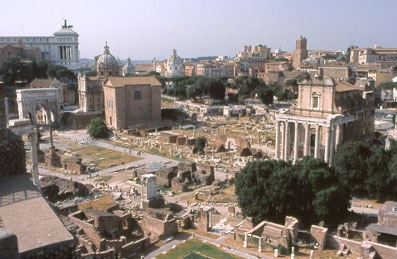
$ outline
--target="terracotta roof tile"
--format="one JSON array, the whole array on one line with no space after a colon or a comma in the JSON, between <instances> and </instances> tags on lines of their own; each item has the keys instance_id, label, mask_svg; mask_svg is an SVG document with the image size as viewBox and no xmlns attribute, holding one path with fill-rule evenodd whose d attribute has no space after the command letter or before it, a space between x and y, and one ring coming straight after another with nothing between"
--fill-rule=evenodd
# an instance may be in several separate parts
<instances>
[{"instance_id":1,"label":"terracotta roof tile","mask_svg":"<svg viewBox=\"0 0 397 259\"><path fill-rule=\"evenodd\" d=\"M129 85L146 85L157 86L161 86L160 82L154 77L149 76L145 77L109 77L106 82L105 85L109 87L123 87Z\"/></svg>"},{"instance_id":2,"label":"terracotta roof tile","mask_svg":"<svg viewBox=\"0 0 397 259\"><path fill-rule=\"evenodd\" d=\"M336 84L336 92L340 92L353 91L358 91L362 90L358 87L346 82L342 81Z\"/></svg>"}]
</instances>

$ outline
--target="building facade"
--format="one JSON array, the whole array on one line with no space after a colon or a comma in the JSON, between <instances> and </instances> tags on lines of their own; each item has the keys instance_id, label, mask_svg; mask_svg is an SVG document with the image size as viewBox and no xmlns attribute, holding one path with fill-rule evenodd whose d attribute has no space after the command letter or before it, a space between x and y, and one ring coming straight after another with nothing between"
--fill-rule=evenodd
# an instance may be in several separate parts
<instances>
[{"instance_id":1,"label":"building facade","mask_svg":"<svg viewBox=\"0 0 397 259\"><path fill-rule=\"evenodd\" d=\"M282 159L286 161L291 160L296 161L304 156L312 155L316 158L323 158L325 162L332 164L336 149L344 142L351 140L369 141L373 138L374 130L374 117L375 113L374 98L374 93L371 91L367 91L343 81L338 82L328 77L312 76L306 74L303 78L299 80L299 92L297 102L289 109L280 111L276 116L276 126L275 157L277 160Z\"/></svg>"},{"instance_id":2,"label":"building facade","mask_svg":"<svg viewBox=\"0 0 397 259\"><path fill-rule=\"evenodd\" d=\"M308 57L307 44L307 40L305 37L301 36L296 40L296 48L293 53L292 62L293 60L292 64L295 69L299 68L302 61L306 59Z\"/></svg>"},{"instance_id":3,"label":"building facade","mask_svg":"<svg viewBox=\"0 0 397 259\"><path fill-rule=\"evenodd\" d=\"M161 121L161 85L159 81L153 77L110 77L104 82L105 117L106 123L111 127L117 129L123 129L137 127L150 127L157 124Z\"/></svg>"},{"instance_id":4,"label":"building facade","mask_svg":"<svg viewBox=\"0 0 397 259\"><path fill-rule=\"evenodd\" d=\"M134 74L135 72L134 65L132 63L130 58L128 58L125 65L123 66L122 71L122 76L126 76L128 74Z\"/></svg>"},{"instance_id":5,"label":"building facade","mask_svg":"<svg viewBox=\"0 0 397 259\"><path fill-rule=\"evenodd\" d=\"M79 61L79 46L78 39L79 35L74 31L72 30L73 26L72 25L68 25L66 19L61 29L57 31L51 36L4 36L0 37L0 46L17 44L18 42L26 47L34 47L38 48L42 52L42 56L43 60L49 63L56 65L61 65L67 67L68 69L76 71L80 68Z\"/></svg>"},{"instance_id":6,"label":"building facade","mask_svg":"<svg viewBox=\"0 0 397 259\"><path fill-rule=\"evenodd\" d=\"M8 45L0 44L0 60L13 56L17 56L24 60L27 60L39 62L43 60L43 54L39 48L37 47L23 46L21 38L20 40L19 38L17 44L10 44Z\"/></svg>"},{"instance_id":7,"label":"building facade","mask_svg":"<svg viewBox=\"0 0 397 259\"><path fill-rule=\"evenodd\" d=\"M397 48L383 48L374 46L374 48L356 48L351 50L350 57L350 63L357 65L380 64L381 68L392 68L397 66Z\"/></svg>"},{"instance_id":8,"label":"building facade","mask_svg":"<svg viewBox=\"0 0 397 259\"><path fill-rule=\"evenodd\" d=\"M78 91L79 105L81 110L85 112L100 112L104 111L104 105L103 84L106 79L111 76L119 76L119 64L116 58L109 52L109 47L106 42L104 49L104 53L97 58L96 67L97 76L87 76L83 73L78 73Z\"/></svg>"},{"instance_id":9,"label":"building facade","mask_svg":"<svg viewBox=\"0 0 397 259\"><path fill-rule=\"evenodd\" d=\"M173 51L173 55L169 58L167 62L165 76L168 77L184 76L183 60L177 55L177 52L175 48Z\"/></svg>"}]
</instances>

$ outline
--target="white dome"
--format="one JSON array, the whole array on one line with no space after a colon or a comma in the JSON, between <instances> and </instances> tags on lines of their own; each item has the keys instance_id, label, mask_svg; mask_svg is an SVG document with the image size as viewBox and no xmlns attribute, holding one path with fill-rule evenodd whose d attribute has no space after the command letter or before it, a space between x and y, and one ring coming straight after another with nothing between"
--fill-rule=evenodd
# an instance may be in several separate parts
<instances>
[{"instance_id":1,"label":"white dome","mask_svg":"<svg viewBox=\"0 0 397 259\"><path fill-rule=\"evenodd\" d=\"M175 48L173 51L173 55L168 59L168 63L169 65L178 64L183 64L183 62L181 58L177 55L177 52Z\"/></svg>"},{"instance_id":2,"label":"white dome","mask_svg":"<svg viewBox=\"0 0 397 259\"><path fill-rule=\"evenodd\" d=\"M100 66L101 64L106 65L117 65L118 67L118 62L116 58L109 52L109 47L106 42L106 44L104 48L105 49L103 54L98 58L97 62L97 66Z\"/></svg>"}]
</instances>

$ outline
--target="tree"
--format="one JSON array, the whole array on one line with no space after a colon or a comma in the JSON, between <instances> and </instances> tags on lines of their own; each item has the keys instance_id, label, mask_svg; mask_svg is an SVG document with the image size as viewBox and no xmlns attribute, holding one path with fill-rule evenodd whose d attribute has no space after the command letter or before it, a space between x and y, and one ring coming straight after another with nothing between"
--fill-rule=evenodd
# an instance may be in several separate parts
<instances>
[{"instance_id":1,"label":"tree","mask_svg":"<svg viewBox=\"0 0 397 259\"><path fill-rule=\"evenodd\" d=\"M219 79L214 79L210 80L210 85L208 90L208 94L211 99L220 100L224 100L225 96L225 86L221 80Z\"/></svg>"},{"instance_id":2,"label":"tree","mask_svg":"<svg viewBox=\"0 0 397 259\"><path fill-rule=\"evenodd\" d=\"M258 87L255 91L257 96L262 102L263 104L268 105L273 103L273 92L270 88L266 87Z\"/></svg>"},{"instance_id":3,"label":"tree","mask_svg":"<svg viewBox=\"0 0 397 259\"><path fill-rule=\"evenodd\" d=\"M86 72L85 75L88 76L97 76L97 72L95 71L88 71L90 72Z\"/></svg>"},{"instance_id":4,"label":"tree","mask_svg":"<svg viewBox=\"0 0 397 259\"><path fill-rule=\"evenodd\" d=\"M349 202L349 194L348 189L343 186L333 169L328 166L322 159L316 159L310 156L307 156L295 163L294 170L298 178L298 190L297 194L300 198L300 215L303 215L303 220L307 223L323 221L332 224L336 224L342 221L347 214L347 210L350 205Z\"/></svg>"},{"instance_id":5,"label":"tree","mask_svg":"<svg viewBox=\"0 0 397 259\"><path fill-rule=\"evenodd\" d=\"M26 80L30 77L27 74L27 65L24 63L22 63L20 58L16 56L11 56L6 58L0 62L0 78L4 83L9 84L14 84L16 81L21 80Z\"/></svg>"},{"instance_id":6,"label":"tree","mask_svg":"<svg viewBox=\"0 0 397 259\"><path fill-rule=\"evenodd\" d=\"M198 91L203 95L209 94L208 93L208 91L210 87L210 78L206 77L199 77L197 79L194 84L195 84L197 91Z\"/></svg>"},{"instance_id":7,"label":"tree","mask_svg":"<svg viewBox=\"0 0 397 259\"><path fill-rule=\"evenodd\" d=\"M110 131L105 123L102 118L98 117L97 118L91 119L90 124L88 130L88 134L92 137L96 139L99 138L107 138L109 135Z\"/></svg>"},{"instance_id":8,"label":"tree","mask_svg":"<svg viewBox=\"0 0 397 259\"><path fill-rule=\"evenodd\" d=\"M47 74L52 78L56 78L62 81L63 80L68 80L73 82L77 80L76 75L71 71L67 68L63 66L59 65L51 65L48 67Z\"/></svg>"},{"instance_id":9,"label":"tree","mask_svg":"<svg viewBox=\"0 0 397 259\"><path fill-rule=\"evenodd\" d=\"M186 89L185 85L181 84L182 83L177 83L174 87L174 96L178 97L180 99L186 99Z\"/></svg>"},{"instance_id":10,"label":"tree","mask_svg":"<svg viewBox=\"0 0 397 259\"><path fill-rule=\"evenodd\" d=\"M368 145L366 143L357 141L348 141L339 147L335 155L334 164L335 172L338 176L344 186L349 189L351 194L360 197L365 197L367 193L364 182L367 177L367 159L371 156L371 152Z\"/></svg>"},{"instance_id":11,"label":"tree","mask_svg":"<svg viewBox=\"0 0 397 259\"><path fill-rule=\"evenodd\" d=\"M193 152L194 154L199 153L203 153L204 151L205 145L206 147L207 142L206 138L202 136L201 136L197 138L195 142L195 147L194 145Z\"/></svg>"},{"instance_id":12,"label":"tree","mask_svg":"<svg viewBox=\"0 0 397 259\"><path fill-rule=\"evenodd\" d=\"M346 214L349 203L349 196L332 169L322 160L311 157L305 157L302 161L298 161L295 166L288 162L272 160L256 160L247 164L236 177L236 187L235 191L238 197L238 203L242 210L244 216L251 216L256 224L265 219L282 223L287 215L299 217L306 226L321 220L333 224L340 222Z\"/></svg>"}]
</instances>

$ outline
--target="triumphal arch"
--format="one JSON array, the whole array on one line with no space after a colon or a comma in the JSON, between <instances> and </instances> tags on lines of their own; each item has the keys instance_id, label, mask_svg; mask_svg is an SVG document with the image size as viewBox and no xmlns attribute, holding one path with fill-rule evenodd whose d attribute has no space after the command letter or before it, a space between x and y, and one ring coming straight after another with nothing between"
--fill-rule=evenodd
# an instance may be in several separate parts
<instances>
[{"instance_id":1,"label":"triumphal arch","mask_svg":"<svg viewBox=\"0 0 397 259\"><path fill-rule=\"evenodd\" d=\"M59 123L59 113L60 107L58 97L58 89L54 88L41 88L39 89L23 89L17 90L17 101L18 107L19 119L30 119L33 125L42 124L47 124L51 122Z\"/></svg>"}]
</instances>

